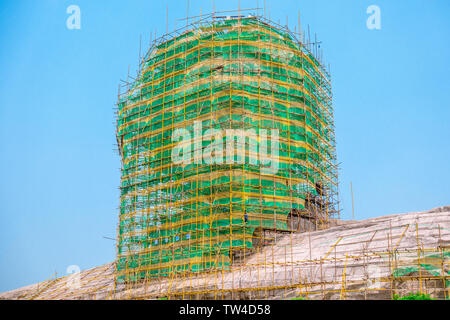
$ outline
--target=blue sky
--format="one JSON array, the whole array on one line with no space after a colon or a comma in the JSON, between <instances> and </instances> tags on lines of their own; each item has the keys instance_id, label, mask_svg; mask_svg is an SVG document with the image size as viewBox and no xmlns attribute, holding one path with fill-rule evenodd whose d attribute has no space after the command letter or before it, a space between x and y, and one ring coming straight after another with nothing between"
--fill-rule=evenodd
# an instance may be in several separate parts
<instances>
[{"instance_id":1,"label":"blue sky","mask_svg":"<svg viewBox=\"0 0 450 320\"><path fill-rule=\"evenodd\" d=\"M0 160L0 292L47 279L56 272L60 276L65 275L67 267L75 264L85 269L113 261L116 243L101 236L115 237L119 203L120 159L114 151L115 133L113 109L120 79L126 79L128 64L133 74L137 68L140 35L143 49L147 49L151 34L165 32L166 4L169 9L169 31L174 29L176 20L186 16L186 1L144 1L31 0L27 1L2 1L0 5L0 122L1 155ZM306 1L265 0L272 19L286 25L286 15L292 29L297 23L300 8L303 27L309 24L322 42L325 60L331 64L334 99L338 159L341 164L340 179L342 218L352 219L350 185L353 181L356 218L361 219L394 213L425 210L450 203L449 139L450 135L450 80L449 1L326 0ZM66 28L67 8L72 3L81 8L81 30L70 30ZM380 6L382 30L368 30L366 8L373 4ZM196 1L190 0L190 16L212 11L212 1ZM238 1L216 1L216 10L238 9ZM241 8L257 7L256 1L241 1Z\"/></svg>"}]
</instances>

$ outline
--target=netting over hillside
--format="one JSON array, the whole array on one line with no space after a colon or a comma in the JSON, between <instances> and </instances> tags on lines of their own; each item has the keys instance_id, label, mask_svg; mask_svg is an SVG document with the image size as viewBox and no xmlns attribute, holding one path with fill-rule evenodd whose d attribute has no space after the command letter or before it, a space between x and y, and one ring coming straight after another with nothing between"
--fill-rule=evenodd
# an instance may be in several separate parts
<instances>
[{"instance_id":1,"label":"netting over hillside","mask_svg":"<svg viewBox=\"0 0 450 320\"><path fill-rule=\"evenodd\" d=\"M314 56L289 31L275 26L261 17L222 19L213 18L196 24L190 29L169 39L165 38L155 43L144 60L138 77L119 97L117 136L122 162L120 221L118 230L117 281L131 281L144 278L167 276L174 273L199 272L230 268L237 253L254 250L264 239L264 230L289 232L303 227L294 220L304 216L317 228L327 227L328 220L336 215L337 177L331 89L329 75Z\"/></svg>"},{"instance_id":2,"label":"netting over hillside","mask_svg":"<svg viewBox=\"0 0 450 320\"><path fill-rule=\"evenodd\" d=\"M170 277L147 278L143 281L121 282L116 281L117 270L116 264L112 263L58 278L56 273L45 281L9 292L0 293L0 299L158 299L245 299L290 299L300 297L313 300L368 300L391 300L397 295L403 297L414 293L427 294L436 299L449 299L450 293L450 206L423 212L384 216L356 222L339 221L340 225L321 231L278 235L276 242L259 248L247 257L245 263L231 265L230 270L219 269L206 273L171 272Z\"/></svg>"}]
</instances>

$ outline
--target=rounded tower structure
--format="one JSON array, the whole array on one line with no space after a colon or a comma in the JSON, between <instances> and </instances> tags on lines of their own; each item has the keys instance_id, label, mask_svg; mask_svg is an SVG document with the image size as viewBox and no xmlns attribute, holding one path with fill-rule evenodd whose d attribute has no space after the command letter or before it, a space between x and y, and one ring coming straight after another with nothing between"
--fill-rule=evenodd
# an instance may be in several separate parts
<instances>
[{"instance_id":1,"label":"rounded tower structure","mask_svg":"<svg viewBox=\"0 0 450 320\"><path fill-rule=\"evenodd\" d=\"M275 232L295 232L326 227L330 219L336 215L337 177L331 88L329 75L307 47L292 32L261 17L221 18L212 15L183 31L164 36L155 42L142 62L136 81L126 86L118 101L117 137L122 163L120 210L117 244L117 281L131 281L151 277L172 276L177 273L195 273L229 269L237 259L242 260L257 247L271 241Z\"/></svg>"}]
</instances>

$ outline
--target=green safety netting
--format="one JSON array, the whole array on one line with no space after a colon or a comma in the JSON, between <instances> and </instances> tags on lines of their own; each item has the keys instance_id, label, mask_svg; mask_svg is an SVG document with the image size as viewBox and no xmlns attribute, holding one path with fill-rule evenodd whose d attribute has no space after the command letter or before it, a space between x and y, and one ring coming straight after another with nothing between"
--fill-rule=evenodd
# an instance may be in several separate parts
<instances>
[{"instance_id":1,"label":"green safety netting","mask_svg":"<svg viewBox=\"0 0 450 320\"><path fill-rule=\"evenodd\" d=\"M331 205L337 184L333 118L329 76L312 54L289 34L255 18L215 20L156 45L150 51L136 80L119 99L117 136L122 157L120 220L118 231L117 271L119 280L134 280L146 277L168 276L178 272L201 272L219 268L226 269L230 266L232 251L253 248L252 238L256 229L288 230L287 219L292 209L304 210L306 197L324 197L319 221L326 221L332 214ZM185 158L183 163L173 161L175 149ZM226 132L245 134L233 136L227 141ZM214 155L208 162L206 155Z\"/></svg>"}]
</instances>

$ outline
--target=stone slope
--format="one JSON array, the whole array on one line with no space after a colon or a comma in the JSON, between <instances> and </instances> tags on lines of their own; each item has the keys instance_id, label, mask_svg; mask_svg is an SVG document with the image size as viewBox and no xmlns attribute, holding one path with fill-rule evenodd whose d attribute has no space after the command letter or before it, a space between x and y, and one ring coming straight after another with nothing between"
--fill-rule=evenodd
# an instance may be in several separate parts
<instances>
[{"instance_id":1,"label":"stone slope","mask_svg":"<svg viewBox=\"0 0 450 320\"><path fill-rule=\"evenodd\" d=\"M390 215L359 221L339 222L337 226L324 230L303 233L280 235L274 245L263 247L247 258L244 264L232 267L232 271L221 271L204 275L188 275L174 274L172 278L154 280L137 284L114 284L114 262L83 271L78 276L68 276L39 283L0 294L0 299L133 299L169 297L176 299L215 299L220 298L247 299L251 298L272 299L288 298L301 295L313 299L390 299L394 293L402 294L421 290L438 298L448 298L450 283L450 205L423 212Z\"/></svg>"}]
</instances>

